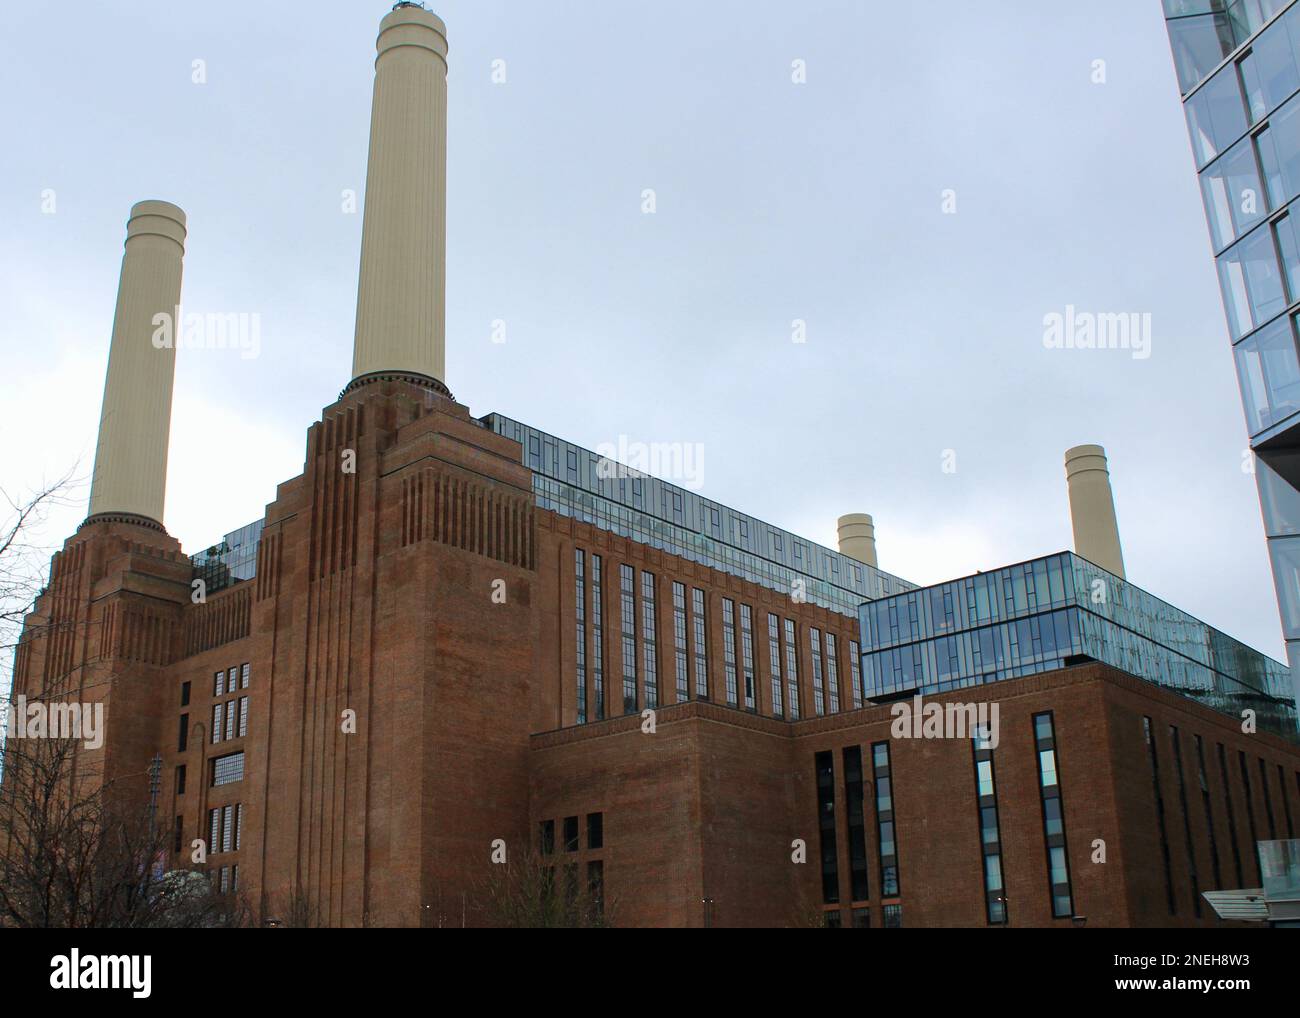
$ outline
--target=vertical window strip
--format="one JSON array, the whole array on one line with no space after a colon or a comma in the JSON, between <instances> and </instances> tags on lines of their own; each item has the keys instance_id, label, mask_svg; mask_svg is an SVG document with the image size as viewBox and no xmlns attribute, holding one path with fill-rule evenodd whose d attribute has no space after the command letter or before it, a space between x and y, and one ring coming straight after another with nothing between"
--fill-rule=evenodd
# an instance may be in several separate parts
<instances>
[{"instance_id":1,"label":"vertical window strip","mask_svg":"<svg viewBox=\"0 0 1300 1018\"><path fill-rule=\"evenodd\" d=\"M744 683L745 708L752 711L756 709L757 703L756 692L752 616L752 607L741 603L740 609L742 651L741 660Z\"/></svg>"},{"instance_id":2,"label":"vertical window strip","mask_svg":"<svg viewBox=\"0 0 1300 1018\"><path fill-rule=\"evenodd\" d=\"M243 663L241 667L241 688L245 689L249 687L250 681L250 663Z\"/></svg>"},{"instance_id":3,"label":"vertical window strip","mask_svg":"<svg viewBox=\"0 0 1300 1018\"><path fill-rule=\"evenodd\" d=\"M984 732L975 735L972 745L977 791L977 816L980 835L987 920L988 924L1004 924L1008 923L1007 902L1005 893L1000 836L1000 824L997 799L993 749Z\"/></svg>"},{"instance_id":4,"label":"vertical window strip","mask_svg":"<svg viewBox=\"0 0 1300 1018\"><path fill-rule=\"evenodd\" d=\"M881 896L891 897L900 895L900 885L895 825L892 804L892 783L889 746L887 742L877 742L872 745L872 762L876 809L878 858L881 871Z\"/></svg>"},{"instance_id":5,"label":"vertical window strip","mask_svg":"<svg viewBox=\"0 0 1300 1018\"><path fill-rule=\"evenodd\" d=\"M1057 750L1055 741L1053 712L1049 711L1033 715L1032 720L1038 759L1039 782L1045 843L1047 854L1052 915L1057 918L1071 917L1073 913L1072 889Z\"/></svg>"},{"instance_id":6,"label":"vertical window strip","mask_svg":"<svg viewBox=\"0 0 1300 1018\"><path fill-rule=\"evenodd\" d=\"M771 676L771 690L773 714L779 718L784 715L780 641L780 621L777 615L768 613L769 665Z\"/></svg>"},{"instance_id":7,"label":"vertical window strip","mask_svg":"<svg viewBox=\"0 0 1300 1018\"><path fill-rule=\"evenodd\" d=\"M223 709L222 704L214 704L213 709L212 732L211 740L214 744L219 743L222 739L222 731Z\"/></svg>"},{"instance_id":8,"label":"vertical window strip","mask_svg":"<svg viewBox=\"0 0 1300 1018\"><path fill-rule=\"evenodd\" d=\"M1198 771L1198 777L1203 811L1207 827L1207 834L1211 857L1212 876L1215 889L1223 889L1221 862L1216 837L1212 802L1209 790L1204 754L1203 740L1200 735L1194 735L1194 741Z\"/></svg>"},{"instance_id":9,"label":"vertical window strip","mask_svg":"<svg viewBox=\"0 0 1300 1018\"><path fill-rule=\"evenodd\" d=\"M860 663L860 648L857 641L850 641L850 655L851 677L853 704L854 710L863 707L863 692Z\"/></svg>"},{"instance_id":10,"label":"vertical window strip","mask_svg":"<svg viewBox=\"0 0 1300 1018\"><path fill-rule=\"evenodd\" d=\"M1171 915L1176 915L1176 899L1172 877L1171 856L1168 843L1164 804L1159 777L1159 766L1158 753L1151 718L1144 716L1143 721L1144 736L1147 743L1153 790L1156 815L1162 856L1168 909Z\"/></svg>"},{"instance_id":11,"label":"vertical window strip","mask_svg":"<svg viewBox=\"0 0 1300 1018\"><path fill-rule=\"evenodd\" d=\"M235 700L231 699L224 704L226 709L225 730L225 739L232 739L236 737L236 713L237 705Z\"/></svg>"},{"instance_id":12,"label":"vertical window strip","mask_svg":"<svg viewBox=\"0 0 1300 1018\"><path fill-rule=\"evenodd\" d=\"M695 680L696 696L702 699L708 699L708 677L706 621L706 601L704 591L698 588L692 588L692 600Z\"/></svg>"},{"instance_id":13,"label":"vertical window strip","mask_svg":"<svg viewBox=\"0 0 1300 1018\"><path fill-rule=\"evenodd\" d=\"M576 724L583 724L587 723L587 650L585 553L583 549L575 548L575 613L576 697Z\"/></svg>"},{"instance_id":14,"label":"vertical window strip","mask_svg":"<svg viewBox=\"0 0 1300 1018\"><path fill-rule=\"evenodd\" d=\"M215 672L214 679L214 697L219 697L225 694L224 680L226 678L224 669Z\"/></svg>"},{"instance_id":15,"label":"vertical window strip","mask_svg":"<svg viewBox=\"0 0 1300 1018\"><path fill-rule=\"evenodd\" d=\"M726 703L733 706L737 705L737 672L735 638L734 602L729 599L723 598L723 635Z\"/></svg>"},{"instance_id":16,"label":"vertical window strip","mask_svg":"<svg viewBox=\"0 0 1300 1018\"><path fill-rule=\"evenodd\" d=\"M1270 840L1276 840L1276 827L1265 761L1262 757L1258 759L1258 764L1262 794L1265 807L1269 836Z\"/></svg>"},{"instance_id":17,"label":"vertical window strip","mask_svg":"<svg viewBox=\"0 0 1300 1018\"><path fill-rule=\"evenodd\" d=\"M830 713L839 713L838 671L836 636L832 633L826 631L825 635L826 645L826 674Z\"/></svg>"},{"instance_id":18,"label":"vertical window strip","mask_svg":"<svg viewBox=\"0 0 1300 1018\"><path fill-rule=\"evenodd\" d=\"M591 608L592 630L592 675L595 715L596 720L602 720L605 716L604 661L602 590L602 556L592 554L592 591Z\"/></svg>"},{"instance_id":19,"label":"vertical window strip","mask_svg":"<svg viewBox=\"0 0 1300 1018\"><path fill-rule=\"evenodd\" d=\"M220 808L209 809L209 843L208 847L211 854L215 854L220 851L219 845L220 821Z\"/></svg>"},{"instance_id":20,"label":"vertical window strip","mask_svg":"<svg viewBox=\"0 0 1300 1018\"><path fill-rule=\"evenodd\" d=\"M633 567L626 564L620 564L620 610L622 645L623 693L623 713L628 714L637 712L637 648L635 634L635 615Z\"/></svg>"},{"instance_id":21,"label":"vertical window strip","mask_svg":"<svg viewBox=\"0 0 1300 1018\"><path fill-rule=\"evenodd\" d=\"M1294 840L1294 831L1290 804L1286 786L1285 771L1282 765L1278 763L1277 772L1279 783L1279 792L1281 797L1285 820L1288 840Z\"/></svg>"},{"instance_id":22,"label":"vertical window strip","mask_svg":"<svg viewBox=\"0 0 1300 1018\"><path fill-rule=\"evenodd\" d=\"M655 575L643 570L641 574L642 622L642 638L644 658L644 705L648 708L658 707L657 666L657 632L655 582Z\"/></svg>"},{"instance_id":23,"label":"vertical window strip","mask_svg":"<svg viewBox=\"0 0 1300 1018\"><path fill-rule=\"evenodd\" d=\"M865 823L863 765L861 747L851 746L843 749L842 753L844 769L845 795L849 843L850 883L851 902L866 901L869 897L868 856Z\"/></svg>"},{"instance_id":24,"label":"vertical window strip","mask_svg":"<svg viewBox=\"0 0 1300 1018\"><path fill-rule=\"evenodd\" d=\"M818 819L822 885L822 896L824 904L837 904L840 899L838 879L838 864L834 794L834 759L832 751L826 751L815 754L815 773L818 803Z\"/></svg>"},{"instance_id":25,"label":"vertical window strip","mask_svg":"<svg viewBox=\"0 0 1300 1018\"><path fill-rule=\"evenodd\" d=\"M1181 751L1179 729L1171 724L1169 729L1180 803L1184 823L1185 845L1192 898L1194 915L1199 918L1202 912L1198 870L1196 860Z\"/></svg>"},{"instance_id":26,"label":"vertical window strip","mask_svg":"<svg viewBox=\"0 0 1300 1018\"><path fill-rule=\"evenodd\" d=\"M809 627L815 715L821 716L825 714L825 696L823 674L820 630L814 627Z\"/></svg>"},{"instance_id":27,"label":"vertical window strip","mask_svg":"<svg viewBox=\"0 0 1300 1018\"><path fill-rule=\"evenodd\" d=\"M247 736L247 730L249 699L247 696L239 697L239 711L238 734L241 738Z\"/></svg>"},{"instance_id":28,"label":"vertical window strip","mask_svg":"<svg viewBox=\"0 0 1300 1018\"><path fill-rule=\"evenodd\" d=\"M1220 767L1222 786L1236 878L1237 887L1243 887L1245 882L1241 855L1235 819L1235 814L1231 792L1231 786L1226 758L1225 748L1222 743L1217 743L1217 754Z\"/></svg>"},{"instance_id":29,"label":"vertical window strip","mask_svg":"<svg viewBox=\"0 0 1300 1018\"><path fill-rule=\"evenodd\" d=\"M789 707L791 720L798 720L800 716L800 701L799 696L796 627L794 621L787 618L784 623L786 658L786 678L789 697Z\"/></svg>"},{"instance_id":30,"label":"vertical window strip","mask_svg":"<svg viewBox=\"0 0 1300 1018\"><path fill-rule=\"evenodd\" d=\"M689 700L689 679L687 665L688 660L686 600L684 584L674 581L672 585L675 680L675 690L677 702Z\"/></svg>"},{"instance_id":31,"label":"vertical window strip","mask_svg":"<svg viewBox=\"0 0 1300 1018\"><path fill-rule=\"evenodd\" d=\"M234 847L233 833L234 829L234 809L233 805L228 805L223 808L222 839L222 851L227 852L232 851Z\"/></svg>"},{"instance_id":32,"label":"vertical window strip","mask_svg":"<svg viewBox=\"0 0 1300 1018\"><path fill-rule=\"evenodd\" d=\"M1252 853L1256 867L1257 879L1257 886L1262 885L1262 873L1257 846L1259 841L1249 772L1244 751L1238 751L1238 758L1239 768L1246 808Z\"/></svg>"}]
</instances>

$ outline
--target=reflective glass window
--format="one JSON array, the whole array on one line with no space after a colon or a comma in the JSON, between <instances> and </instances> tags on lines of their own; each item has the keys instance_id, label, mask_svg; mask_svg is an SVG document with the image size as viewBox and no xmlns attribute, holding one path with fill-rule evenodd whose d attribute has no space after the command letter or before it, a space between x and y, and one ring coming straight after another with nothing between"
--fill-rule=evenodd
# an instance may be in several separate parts
<instances>
[{"instance_id":1,"label":"reflective glass window","mask_svg":"<svg viewBox=\"0 0 1300 1018\"><path fill-rule=\"evenodd\" d=\"M1283 318L1258 331L1237 345L1234 351L1249 434L1256 435L1300 409L1300 366L1291 318Z\"/></svg>"},{"instance_id":2,"label":"reflective glass window","mask_svg":"<svg viewBox=\"0 0 1300 1018\"><path fill-rule=\"evenodd\" d=\"M1247 138L1241 141L1204 171L1200 178L1203 199L1211 229L1213 244L1217 252L1245 233L1262 219L1267 210L1251 140Z\"/></svg>"},{"instance_id":3,"label":"reflective glass window","mask_svg":"<svg viewBox=\"0 0 1300 1018\"><path fill-rule=\"evenodd\" d=\"M1230 331L1235 340L1280 311L1286 303L1271 231L1261 227L1218 258L1218 266L1221 285Z\"/></svg>"},{"instance_id":4,"label":"reflective glass window","mask_svg":"<svg viewBox=\"0 0 1300 1018\"><path fill-rule=\"evenodd\" d=\"M1253 122L1261 119L1300 88L1300 71L1297 67L1297 52L1289 26L1296 23L1295 11L1281 20L1259 36L1251 46L1251 50L1240 62L1240 70L1250 117Z\"/></svg>"}]
</instances>

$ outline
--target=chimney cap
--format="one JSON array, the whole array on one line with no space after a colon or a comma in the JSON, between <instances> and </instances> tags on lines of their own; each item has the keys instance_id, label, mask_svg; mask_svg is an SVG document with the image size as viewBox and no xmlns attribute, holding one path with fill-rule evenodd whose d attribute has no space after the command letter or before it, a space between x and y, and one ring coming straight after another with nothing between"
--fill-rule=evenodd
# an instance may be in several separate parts
<instances>
[{"instance_id":1,"label":"chimney cap","mask_svg":"<svg viewBox=\"0 0 1300 1018\"><path fill-rule=\"evenodd\" d=\"M137 202L132 206L127 224L126 244L136 237L144 235L160 236L172 240L183 249L187 233L186 214L175 204L162 200L150 199Z\"/></svg>"}]
</instances>

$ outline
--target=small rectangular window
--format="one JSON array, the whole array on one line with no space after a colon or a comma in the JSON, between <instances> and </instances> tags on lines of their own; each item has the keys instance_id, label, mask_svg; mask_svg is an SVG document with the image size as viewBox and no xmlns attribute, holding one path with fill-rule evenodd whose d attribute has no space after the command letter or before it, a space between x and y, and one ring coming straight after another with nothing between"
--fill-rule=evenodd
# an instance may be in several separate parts
<instances>
[{"instance_id":1,"label":"small rectangular window","mask_svg":"<svg viewBox=\"0 0 1300 1018\"><path fill-rule=\"evenodd\" d=\"M186 766L182 764L175 767L175 794L179 796L184 794L186 790Z\"/></svg>"},{"instance_id":2,"label":"small rectangular window","mask_svg":"<svg viewBox=\"0 0 1300 1018\"><path fill-rule=\"evenodd\" d=\"M238 752L214 759L212 770L212 786L214 787L236 782L242 780L244 776L244 752Z\"/></svg>"},{"instance_id":3,"label":"small rectangular window","mask_svg":"<svg viewBox=\"0 0 1300 1018\"><path fill-rule=\"evenodd\" d=\"M178 743L178 752L186 752L188 739L188 714L182 714L179 720Z\"/></svg>"},{"instance_id":4,"label":"small rectangular window","mask_svg":"<svg viewBox=\"0 0 1300 1018\"><path fill-rule=\"evenodd\" d=\"M224 695L225 691L225 674L224 670L220 670L215 673L214 680L214 696L218 697Z\"/></svg>"},{"instance_id":5,"label":"small rectangular window","mask_svg":"<svg viewBox=\"0 0 1300 1018\"><path fill-rule=\"evenodd\" d=\"M184 707L189 705L191 693L191 682L187 681L182 683L181 690L181 700L180 705Z\"/></svg>"},{"instance_id":6,"label":"small rectangular window","mask_svg":"<svg viewBox=\"0 0 1300 1018\"><path fill-rule=\"evenodd\" d=\"M588 850L603 849L603 812L587 813L587 832Z\"/></svg>"},{"instance_id":7,"label":"small rectangular window","mask_svg":"<svg viewBox=\"0 0 1300 1018\"><path fill-rule=\"evenodd\" d=\"M540 836L539 841L540 854L544 855L550 855L554 853L555 843L555 820L547 820L540 822L539 827Z\"/></svg>"},{"instance_id":8,"label":"small rectangular window","mask_svg":"<svg viewBox=\"0 0 1300 1018\"><path fill-rule=\"evenodd\" d=\"M573 852L578 850L579 846L579 823L577 815L565 817L563 821L563 828L564 850L567 852Z\"/></svg>"}]
</instances>

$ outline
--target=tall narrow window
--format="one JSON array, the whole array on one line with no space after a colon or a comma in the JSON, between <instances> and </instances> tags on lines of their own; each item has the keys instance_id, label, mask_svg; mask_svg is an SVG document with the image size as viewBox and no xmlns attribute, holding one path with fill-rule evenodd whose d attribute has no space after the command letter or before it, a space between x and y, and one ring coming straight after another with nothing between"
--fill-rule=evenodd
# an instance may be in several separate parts
<instances>
[{"instance_id":1,"label":"tall narrow window","mask_svg":"<svg viewBox=\"0 0 1300 1018\"><path fill-rule=\"evenodd\" d=\"M777 615L768 613L769 665L771 676L771 690L773 710L773 714L778 717L783 716L783 690L781 670L780 631L780 621Z\"/></svg>"},{"instance_id":2,"label":"tall narrow window","mask_svg":"<svg viewBox=\"0 0 1300 1018\"><path fill-rule=\"evenodd\" d=\"M1185 843L1193 905L1194 916L1200 917L1201 912L1199 880L1186 789L1181 751L1179 731L1176 726L1171 725L1169 729L1180 803L1184 824Z\"/></svg>"},{"instance_id":3,"label":"tall narrow window","mask_svg":"<svg viewBox=\"0 0 1300 1018\"><path fill-rule=\"evenodd\" d=\"M1207 834L1211 857L1212 875L1215 889L1221 889L1223 885L1222 881L1221 864L1216 837L1212 802L1209 790L1205 763L1203 742L1200 735L1194 735L1194 742L1197 761L1199 786L1203 811L1207 827Z\"/></svg>"},{"instance_id":4,"label":"tall narrow window","mask_svg":"<svg viewBox=\"0 0 1300 1018\"><path fill-rule=\"evenodd\" d=\"M1278 763L1277 770L1279 782L1279 791L1284 812L1288 840L1294 840L1294 832L1292 816L1286 784L1284 767Z\"/></svg>"},{"instance_id":5,"label":"tall narrow window","mask_svg":"<svg viewBox=\"0 0 1300 1018\"><path fill-rule=\"evenodd\" d=\"M882 881L881 894L886 897L898 896L900 891L896 837L892 803L892 784L889 746L886 741L872 744L872 758L878 838L878 850Z\"/></svg>"},{"instance_id":6,"label":"tall narrow window","mask_svg":"<svg viewBox=\"0 0 1300 1018\"><path fill-rule=\"evenodd\" d=\"M791 720L798 720L800 716L800 706L798 677L796 627L792 620L786 619L784 623L786 658L786 678L789 697L789 707Z\"/></svg>"},{"instance_id":7,"label":"tall narrow window","mask_svg":"<svg viewBox=\"0 0 1300 1018\"><path fill-rule=\"evenodd\" d=\"M219 703L213 706L212 733L211 741L215 744L222 741L222 723L224 714L223 705Z\"/></svg>"},{"instance_id":8,"label":"tall narrow window","mask_svg":"<svg viewBox=\"0 0 1300 1018\"><path fill-rule=\"evenodd\" d=\"M752 711L756 709L756 692L752 616L752 607L741 603L740 608L742 653L741 658L744 684L745 708Z\"/></svg>"},{"instance_id":9,"label":"tall narrow window","mask_svg":"<svg viewBox=\"0 0 1300 1018\"><path fill-rule=\"evenodd\" d=\"M1239 751L1238 756L1239 768L1246 808L1252 853L1256 867L1257 881L1257 886L1263 883L1258 851L1258 836L1249 771L1244 751Z\"/></svg>"},{"instance_id":10,"label":"tall narrow window","mask_svg":"<svg viewBox=\"0 0 1300 1018\"><path fill-rule=\"evenodd\" d=\"M833 752L826 751L815 754L815 770L818 804L818 814L823 902L827 904L839 903L838 866L834 794Z\"/></svg>"},{"instance_id":11,"label":"tall narrow window","mask_svg":"<svg viewBox=\"0 0 1300 1018\"><path fill-rule=\"evenodd\" d=\"M1038 764L1040 795L1048 860L1050 892L1053 916L1058 918L1073 916L1072 893L1060 779L1055 740L1053 715L1050 711L1033 715L1033 722Z\"/></svg>"},{"instance_id":12,"label":"tall narrow window","mask_svg":"<svg viewBox=\"0 0 1300 1018\"><path fill-rule=\"evenodd\" d=\"M238 734L241 738L247 736L247 731L249 700L247 696L239 697L239 719Z\"/></svg>"},{"instance_id":13,"label":"tall narrow window","mask_svg":"<svg viewBox=\"0 0 1300 1018\"><path fill-rule=\"evenodd\" d=\"M648 708L658 707L657 664L657 630L655 584L655 577L652 573L641 571L642 624L642 638L644 658L644 705Z\"/></svg>"},{"instance_id":14,"label":"tall narrow window","mask_svg":"<svg viewBox=\"0 0 1300 1018\"><path fill-rule=\"evenodd\" d=\"M863 767L861 748L857 746L843 748L843 760L845 776L845 795L849 844L851 901L864 901L869 897L868 876L868 856L865 823Z\"/></svg>"},{"instance_id":15,"label":"tall narrow window","mask_svg":"<svg viewBox=\"0 0 1300 1018\"><path fill-rule=\"evenodd\" d=\"M187 752L189 724L188 726L188 714L182 714L179 719L178 740L178 752Z\"/></svg>"},{"instance_id":16,"label":"tall narrow window","mask_svg":"<svg viewBox=\"0 0 1300 1018\"><path fill-rule=\"evenodd\" d=\"M854 709L862 708L863 704L863 693L860 664L860 648L857 641L850 641L850 661L853 705Z\"/></svg>"},{"instance_id":17,"label":"tall narrow window","mask_svg":"<svg viewBox=\"0 0 1300 1018\"><path fill-rule=\"evenodd\" d=\"M579 548L575 548L575 608L576 628L575 637L576 683L576 722L581 725L587 723L587 646L585 552Z\"/></svg>"},{"instance_id":18,"label":"tall narrow window","mask_svg":"<svg viewBox=\"0 0 1300 1018\"><path fill-rule=\"evenodd\" d=\"M241 688L245 689L249 687L250 679L250 663L243 663L241 666Z\"/></svg>"},{"instance_id":19,"label":"tall narrow window","mask_svg":"<svg viewBox=\"0 0 1300 1018\"><path fill-rule=\"evenodd\" d=\"M734 602L729 599L723 598L723 635L726 702L730 705L737 706L737 668L735 642L735 617Z\"/></svg>"},{"instance_id":20,"label":"tall narrow window","mask_svg":"<svg viewBox=\"0 0 1300 1018\"><path fill-rule=\"evenodd\" d=\"M214 697L219 697L225 694L225 671L223 669L216 672L214 676Z\"/></svg>"},{"instance_id":21,"label":"tall narrow window","mask_svg":"<svg viewBox=\"0 0 1300 1018\"><path fill-rule=\"evenodd\" d=\"M815 714L821 717L825 712L825 699L820 630L814 627L809 627L812 668L812 674Z\"/></svg>"},{"instance_id":22,"label":"tall narrow window","mask_svg":"<svg viewBox=\"0 0 1300 1018\"><path fill-rule=\"evenodd\" d=\"M604 666L605 648L603 636L602 577L602 556L592 554L592 590L591 607L592 629L592 656L591 656L595 719L602 720L605 716Z\"/></svg>"},{"instance_id":23,"label":"tall narrow window","mask_svg":"<svg viewBox=\"0 0 1300 1018\"><path fill-rule=\"evenodd\" d=\"M1229 774L1224 745L1218 742L1217 747L1217 755L1220 766L1221 778L1236 878L1236 887L1242 887L1245 883L1242 861L1235 820L1235 813L1231 793Z\"/></svg>"},{"instance_id":24,"label":"tall narrow window","mask_svg":"<svg viewBox=\"0 0 1300 1018\"><path fill-rule=\"evenodd\" d=\"M1163 798L1159 775L1159 759L1151 718L1144 716L1143 721L1144 736L1147 743L1155 806L1162 857L1168 908L1171 915L1176 914L1176 899L1173 882Z\"/></svg>"},{"instance_id":25,"label":"tall narrow window","mask_svg":"<svg viewBox=\"0 0 1300 1018\"><path fill-rule=\"evenodd\" d=\"M708 675L706 621L706 603L704 591L693 587L692 594L692 614L696 697L708 699Z\"/></svg>"},{"instance_id":26,"label":"tall narrow window","mask_svg":"<svg viewBox=\"0 0 1300 1018\"><path fill-rule=\"evenodd\" d=\"M1261 788L1265 808L1270 840L1276 840L1276 826L1265 762L1262 758L1258 758L1258 764Z\"/></svg>"},{"instance_id":27,"label":"tall narrow window","mask_svg":"<svg viewBox=\"0 0 1300 1018\"><path fill-rule=\"evenodd\" d=\"M674 581L672 585L675 682L676 699L679 703L689 699L688 653L687 636L687 616L684 584Z\"/></svg>"},{"instance_id":28,"label":"tall narrow window","mask_svg":"<svg viewBox=\"0 0 1300 1018\"><path fill-rule=\"evenodd\" d=\"M622 643L623 695L623 712L627 714L637 712L637 648L635 634L635 611L633 566L620 563L620 614Z\"/></svg>"},{"instance_id":29,"label":"tall narrow window","mask_svg":"<svg viewBox=\"0 0 1300 1018\"><path fill-rule=\"evenodd\" d=\"M987 732L978 732L972 742L977 790L977 807L982 857L987 921L991 924L1004 924L1008 921L1007 902L1003 880L1002 851L992 743L986 738Z\"/></svg>"},{"instance_id":30,"label":"tall narrow window","mask_svg":"<svg viewBox=\"0 0 1300 1018\"><path fill-rule=\"evenodd\" d=\"M826 676L830 713L839 713L838 672L838 659L836 638L833 633L826 632Z\"/></svg>"}]
</instances>

